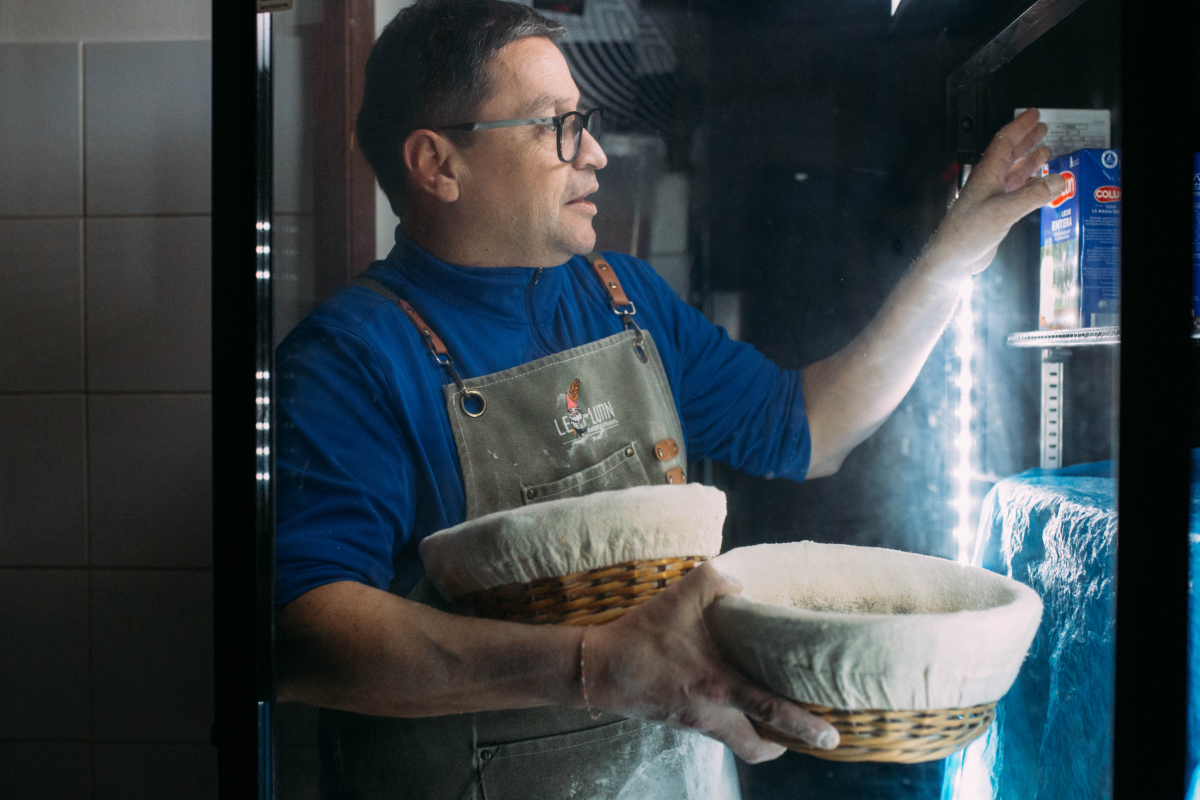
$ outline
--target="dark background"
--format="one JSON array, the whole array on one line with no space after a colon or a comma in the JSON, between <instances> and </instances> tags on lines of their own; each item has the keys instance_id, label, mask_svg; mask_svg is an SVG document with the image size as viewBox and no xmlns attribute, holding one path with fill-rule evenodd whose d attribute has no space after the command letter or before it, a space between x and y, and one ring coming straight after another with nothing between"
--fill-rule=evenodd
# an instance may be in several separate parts
<instances>
[{"instance_id":1,"label":"dark background","mask_svg":"<svg viewBox=\"0 0 1200 800\"><path fill-rule=\"evenodd\" d=\"M955 142L949 141L945 80L953 70L1025 8L1021 2L913 2L894 26L885 2L666 2L659 0L645 6L670 24L680 60L675 124L668 147L671 167L692 173L693 302L700 304L702 287L743 293L742 337L785 368L800 368L843 348L863 329L927 242L946 210L954 185ZM935 348L913 389L881 429L849 456L838 475L802 484L751 476L716 463L713 482L729 495L724 549L766 542L811 540L885 547L954 557L946 464L948 362L945 338ZM992 267L977 279L977 312L984 343L974 404L981 414L979 480L974 492L980 498L995 478L1038 466L1039 351L1007 348L1008 333L1037 328L1038 217L1036 213L1015 226ZM1114 147L1120 147L1118 4L1110 0L1091 0L992 77L987 136L1011 118L1015 106L1112 109ZM790 753L770 764L741 768L746 800L791 797L940 797L942 765L837 764ZM1068 360L1066 465L1113 457L1116 348L1078 349Z\"/></svg>"}]
</instances>

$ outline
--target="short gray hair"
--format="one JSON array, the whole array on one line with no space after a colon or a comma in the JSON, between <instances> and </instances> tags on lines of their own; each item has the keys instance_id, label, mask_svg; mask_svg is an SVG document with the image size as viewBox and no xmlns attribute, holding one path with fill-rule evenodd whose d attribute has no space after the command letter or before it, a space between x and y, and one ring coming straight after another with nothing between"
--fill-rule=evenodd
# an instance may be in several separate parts
<instances>
[{"instance_id":1,"label":"short gray hair","mask_svg":"<svg viewBox=\"0 0 1200 800\"><path fill-rule=\"evenodd\" d=\"M356 126L358 141L394 211L399 214L407 190L406 171L401 152L401 145L413 130L470 121L476 110L488 99L492 90L489 67L499 50L518 39L534 36L557 42L566 29L525 5L497 0L421 0L402 10L384 30L373 47L367 63L364 95Z\"/></svg>"}]
</instances>

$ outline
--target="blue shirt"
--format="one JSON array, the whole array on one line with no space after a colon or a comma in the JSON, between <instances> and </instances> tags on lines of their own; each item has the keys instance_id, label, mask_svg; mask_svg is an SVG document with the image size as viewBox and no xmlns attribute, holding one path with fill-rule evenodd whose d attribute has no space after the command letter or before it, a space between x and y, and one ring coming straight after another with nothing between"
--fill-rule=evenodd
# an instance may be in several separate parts
<instances>
[{"instance_id":1,"label":"blue shirt","mask_svg":"<svg viewBox=\"0 0 1200 800\"><path fill-rule=\"evenodd\" d=\"M404 593L424 574L416 546L428 534L464 521L465 509L461 472L441 389L450 379L431 357L415 329L394 304L366 288L351 285L317 308L284 339L277 351L277 601L280 606L325 583L348 580ZM616 253L604 253L637 309L636 320L652 334L666 371L691 459L714 458L753 474L805 479L811 447L799 372L781 370L750 345L734 341L685 302L643 261ZM463 378L490 374L618 333L623 327L582 255L554 268L469 268L438 261L397 232L397 244L386 260L375 262L366 273L409 301L444 341Z\"/></svg>"}]
</instances>

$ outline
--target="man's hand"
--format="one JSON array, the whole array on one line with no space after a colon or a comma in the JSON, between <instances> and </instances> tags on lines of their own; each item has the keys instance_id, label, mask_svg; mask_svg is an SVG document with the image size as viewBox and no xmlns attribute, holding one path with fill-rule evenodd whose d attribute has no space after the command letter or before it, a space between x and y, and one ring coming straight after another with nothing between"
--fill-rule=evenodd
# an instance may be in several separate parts
<instances>
[{"instance_id":1,"label":"man's hand","mask_svg":"<svg viewBox=\"0 0 1200 800\"><path fill-rule=\"evenodd\" d=\"M937 230L926 251L926 256L933 261L951 261L967 275L980 273L991 263L1003 238L1018 220L1057 197L1066 187L1061 175L1036 176L1050 158L1050 148L1037 145L1046 136L1047 126L1038 121L1038 110L1031 107L999 131L972 172L960 195Z\"/></svg>"},{"instance_id":2,"label":"man's hand","mask_svg":"<svg viewBox=\"0 0 1200 800\"><path fill-rule=\"evenodd\" d=\"M613 622L587 630L586 664L589 698L595 707L702 732L724 743L749 764L778 758L786 749L759 737L749 720L753 718L817 746L829 749L838 745L838 733L832 725L805 711L797 704L754 685L723 662L707 628L703 612L717 597L742 591L739 584L708 564L698 567L678 583Z\"/></svg>"}]
</instances>

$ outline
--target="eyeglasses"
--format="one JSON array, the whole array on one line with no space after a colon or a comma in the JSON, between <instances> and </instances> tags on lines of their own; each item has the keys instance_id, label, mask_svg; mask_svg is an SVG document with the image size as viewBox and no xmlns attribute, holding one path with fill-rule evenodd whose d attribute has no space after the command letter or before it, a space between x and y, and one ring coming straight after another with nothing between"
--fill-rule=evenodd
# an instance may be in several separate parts
<instances>
[{"instance_id":1,"label":"eyeglasses","mask_svg":"<svg viewBox=\"0 0 1200 800\"><path fill-rule=\"evenodd\" d=\"M512 119L441 126L440 130L476 131L497 128L537 125L554 125L556 131L558 155L561 161L567 163L573 162L578 156L582 142L582 135L585 128L596 140L600 137L602 108L595 108L586 112L574 111L558 116L538 118Z\"/></svg>"}]
</instances>

